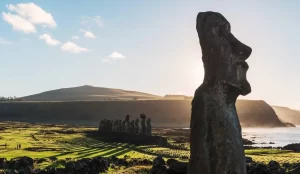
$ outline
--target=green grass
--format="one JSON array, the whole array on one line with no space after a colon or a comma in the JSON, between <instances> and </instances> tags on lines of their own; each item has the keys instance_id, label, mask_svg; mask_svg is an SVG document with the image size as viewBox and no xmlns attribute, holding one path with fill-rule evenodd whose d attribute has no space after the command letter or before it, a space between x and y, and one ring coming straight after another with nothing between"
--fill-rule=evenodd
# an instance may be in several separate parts
<instances>
[{"instance_id":1,"label":"green grass","mask_svg":"<svg viewBox=\"0 0 300 174\"><path fill-rule=\"evenodd\" d=\"M128 168L124 168L122 167L116 170L111 170L107 173L112 174L136 174L134 173L142 174L146 174L150 173L151 167L152 166L135 166Z\"/></svg>"},{"instance_id":2,"label":"green grass","mask_svg":"<svg viewBox=\"0 0 300 174\"><path fill-rule=\"evenodd\" d=\"M287 150L273 149L265 149L261 148L263 149L257 149L245 150L245 154L248 155L266 155L264 154L268 155L269 153L269 155L274 154L284 154L292 152Z\"/></svg>"},{"instance_id":3,"label":"green grass","mask_svg":"<svg viewBox=\"0 0 300 174\"><path fill-rule=\"evenodd\" d=\"M130 158L141 158L151 160L158 155L162 155L166 159L171 158L175 158L181 161L187 161L190 154L189 150L179 150L162 147L152 146L136 146L124 143L108 143L93 139L85 136L84 131L89 130L97 130L93 128L61 126L17 123L5 122L0 122L0 158L5 158L9 159L24 156L28 156L32 158L46 158L45 162L39 164L35 163L35 167L42 168L50 166L57 167L63 167L65 158L69 158L73 159L90 158L100 156L106 157L115 156L121 158L125 156L125 155ZM244 150L246 155L251 157L256 161L266 163L273 159L281 164L287 162L291 163L300 162L300 153L275 149L253 149L251 150ZM149 166L139 166L137 167L128 169L122 168L114 169L110 169L111 174L117 170L119 174L121 171L127 174L131 170L140 171L137 173L143 173L149 170ZM15 150L17 144L22 144L22 150ZM59 159L59 161L51 162L50 157L55 157ZM41 151L32 151L27 148L37 148ZM7 149L3 145L7 142ZM67 134L68 130L72 134Z\"/></svg>"},{"instance_id":4,"label":"green grass","mask_svg":"<svg viewBox=\"0 0 300 174\"><path fill-rule=\"evenodd\" d=\"M20 123L1 123L0 127L5 127L5 130L0 131L0 158L5 158L9 159L24 156L28 156L32 158L43 158L47 159L51 157L55 157L58 159L64 159L69 158L73 159L90 158L100 156L106 157L115 156L121 158L126 155L132 158L140 158L153 159L154 156L139 152L136 146L123 143L106 143L87 137L82 132L90 128L85 128L79 127L75 128L52 126L32 125L28 128L24 128L24 124ZM65 165L57 161L52 164L51 160L48 160L40 164L35 164L35 167L44 168L49 166L61 167ZM72 134L66 134L62 132L67 130L75 130L76 132ZM16 150L17 144L22 144L22 150ZM32 151L27 148L38 148L42 151ZM6 142L7 147L3 146Z\"/></svg>"},{"instance_id":5,"label":"green grass","mask_svg":"<svg viewBox=\"0 0 300 174\"><path fill-rule=\"evenodd\" d=\"M287 163L300 163L300 153L297 153L286 150L272 149L252 149L250 150L245 150L245 154L250 157L252 157L254 161L265 163L267 163L272 160L279 162L280 164Z\"/></svg>"}]
</instances>

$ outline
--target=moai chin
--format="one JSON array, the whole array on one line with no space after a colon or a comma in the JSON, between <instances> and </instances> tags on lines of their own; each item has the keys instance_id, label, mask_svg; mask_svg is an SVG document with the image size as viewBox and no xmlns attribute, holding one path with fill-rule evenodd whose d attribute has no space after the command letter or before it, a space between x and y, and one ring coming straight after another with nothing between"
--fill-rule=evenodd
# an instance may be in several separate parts
<instances>
[{"instance_id":1,"label":"moai chin","mask_svg":"<svg viewBox=\"0 0 300 174\"><path fill-rule=\"evenodd\" d=\"M188 170L188 174L197 174L201 173L210 174L246 174L245 161L245 157L241 132L241 128L237 114L235 104L236 100L239 95L246 95L251 92L251 88L246 78L246 73L249 67L245 60L250 56L252 49L235 38L231 31L231 26L224 16L219 13L213 12L200 12L197 17L197 22L196 27L202 51L202 58L205 74L203 83L196 91L192 103L192 110L190 126L191 130L190 138L191 142L190 146L191 152L190 160Z\"/></svg>"}]
</instances>

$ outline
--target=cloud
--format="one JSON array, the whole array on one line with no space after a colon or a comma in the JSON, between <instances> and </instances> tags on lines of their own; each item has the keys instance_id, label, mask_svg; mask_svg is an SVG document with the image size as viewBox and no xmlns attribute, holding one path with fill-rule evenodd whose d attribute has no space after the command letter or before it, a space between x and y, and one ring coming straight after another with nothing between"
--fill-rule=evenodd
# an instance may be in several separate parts
<instances>
[{"instance_id":1,"label":"cloud","mask_svg":"<svg viewBox=\"0 0 300 174\"><path fill-rule=\"evenodd\" d=\"M95 17L88 16L85 16L81 17L81 24L82 24L90 28L94 25L95 25L100 28L104 26L104 25L100 16L93 16Z\"/></svg>"},{"instance_id":2,"label":"cloud","mask_svg":"<svg viewBox=\"0 0 300 174\"><path fill-rule=\"evenodd\" d=\"M81 47L72 42L69 41L69 42L64 43L61 47L62 50L65 51L73 53L79 53L91 51L89 49Z\"/></svg>"},{"instance_id":3,"label":"cloud","mask_svg":"<svg viewBox=\"0 0 300 174\"><path fill-rule=\"evenodd\" d=\"M3 20L12 25L14 30L21 31L25 33L35 33L36 31L35 26L26 20L22 17L14 14L2 12L2 14Z\"/></svg>"},{"instance_id":4,"label":"cloud","mask_svg":"<svg viewBox=\"0 0 300 174\"><path fill-rule=\"evenodd\" d=\"M95 17L91 17L92 20L95 21L98 26L99 27L103 27L103 23L100 17L101 16L97 16Z\"/></svg>"},{"instance_id":5,"label":"cloud","mask_svg":"<svg viewBox=\"0 0 300 174\"><path fill-rule=\"evenodd\" d=\"M39 39L44 40L46 44L54 46L57 45L61 44L59 43L61 42L57 40L53 38L52 37L52 36L48 34L44 34L40 36L39 35Z\"/></svg>"},{"instance_id":6,"label":"cloud","mask_svg":"<svg viewBox=\"0 0 300 174\"><path fill-rule=\"evenodd\" d=\"M74 40L78 40L79 38L79 36L72 36L73 41Z\"/></svg>"},{"instance_id":7,"label":"cloud","mask_svg":"<svg viewBox=\"0 0 300 174\"><path fill-rule=\"evenodd\" d=\"M84 37L86 38L90 38L93 39L97 37L90 31L85 30L81 29L79 30L84 33Z\"/></svg>"},{"instance_id":8,"label":"cloud","mask_svg":"<svg viewBox=\"0 0 300 174\"><path fill-rule=\"evenodd\" d=\"M0 44L7 44L8 45L13 43L11 42L6 40L0 37Z\"/></svg>"},{"instance_id":9,"label":"cloud","mask_svg":"<svg viewBox=\"0 0 300 174\"><path fill-rule=\"evenodd\" d=\"M115 51L107 58L101 60L103 61L101 62L105 63L110 62L114 60L124 60L127 58L125 56Z\"/></svg>"},{"instance_id":10,"label":"cloud","mask_svg":"<svg viewBox=\"0 0 300 174\"><path fill-rule=\"evenodd\" d=\"M108 57L111 59L116 60L121 59L122 60L126 59L126 57L119 53L115 51Z\"/></svg>"},{"instance_id":11,"label":"cloud","mask_svg":"<svg viewBox=\"0 0 300 174\"><path fill-rule=\"evenodd\" d=\"M41 25L44 27L56 27L57 25L52 16L50 13L48 13L38 6L33 3L19 3L21 4L14 5L10 4L6 6L7 8L10 12L2 12L2 16L3 20L12 25L12 26L14 30L21 31L27 34L30 33L35 33L36 31L36 25Z\"/></svg>"},{"instance_id":12,"label":"cloud","mask_svg":"<svg viewBox=\"0 0 300 174\"><path fill-rule=\"evenodd\" d=\"M14 12L25 19L32 24L36 25L38 24L48 27L46 26L52 27L56 27L57 25L51 14L46 12L42 8L38 6L33 3L21 3L16 5L9 4L11 5L7 5L8 10L9 10L12 12Z\"/></svg>"}]
</instances>

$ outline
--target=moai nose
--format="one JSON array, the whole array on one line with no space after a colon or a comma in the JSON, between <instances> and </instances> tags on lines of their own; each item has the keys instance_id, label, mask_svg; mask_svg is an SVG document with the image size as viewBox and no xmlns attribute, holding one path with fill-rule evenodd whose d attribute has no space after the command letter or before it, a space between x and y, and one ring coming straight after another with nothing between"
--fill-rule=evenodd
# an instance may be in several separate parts
<instances>
[{"instance_id":1,"label":"moai nose","mask_svg":"<svg viewBox=\"0 0 300 174\"><path fill-rule=\"evenodd\" d=\"M248 46L242 43L241 42L240 50L239 48L238 55L244 60L245 60L251 55L252 51L252 49Z\"/></svg>"}]
</instances>

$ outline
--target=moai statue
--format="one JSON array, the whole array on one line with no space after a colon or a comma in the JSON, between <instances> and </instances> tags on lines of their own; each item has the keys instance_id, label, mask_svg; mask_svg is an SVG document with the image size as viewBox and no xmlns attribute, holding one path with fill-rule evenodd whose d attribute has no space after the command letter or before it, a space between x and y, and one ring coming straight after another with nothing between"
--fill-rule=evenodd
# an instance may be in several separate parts
<instances>
[{"instance_id":1,"label":"moai statue","mask_svg":"<svg viewBox=\"0 0 300 174\"><path fill-rule=\"evenodd\" d=\"M122 125L121 128L121 132L125 132L126 122L124 119L123 121L120 122L122 122L121 125Z\"/></svg>"},{"instance_id":2,"label":"moai statue","mask_svg":"<svg viewBox=\"0 0 300 174\"><path fill-rule=\"evenodd\" d=\"M103 131L103 120L101 120L99 124L98 132L99 130L99 132Z\"/></svg>"},{"instance_id":3,"label":"moai statue","mask_svg":"<svg viewBox=\"0 0 300 174\"><path fill-rule=\"evenodd\" d=\"M152 135L152 131L151 118L148 118L146 122L146 127L147 125L146 130L146 134L148 135Z\"/></svg>"},{"instance_id":4,"label":"moai statue","mask_svg":"<svg viewBox=\"0 0 300 174\"><path fill-rule=\"evenodd\" d=\"M146 134L146 115L144 114L140 114L141 122L141 134L144 135Z\"/></svg>"},{"instance_id":5,"label":"moai statue","mask_svg":"<svg viewBox=\"0 0 300 174\"><path fill-rule=\"evenodd\" d=\"M130 123L129 133L131 133L131 134L135 133L135 122L133 119Z\"/></svg>"},{"instance_id":6,"label":"moai statue","mask_svg":"<svg viewBox=\"0 0 300 174\"><path fill-rule=\"evenodd\" d=\"M125 132L129 132L130 122L130 115L126 115L125 122Z\"/></svg>"},{"instance_id":7,"label":"moai statue","mask_svg":"<svg viewBox=\"0 0 300 174\"><path fill-rule=\"evenodd\" d=\"M106 122L107 126L107 132L112 132L112 125L113 127L112 122L111 120L107 120L107 124Z\"/></svg>"},{"instance_id":8,"label":"moai statue","mask_svg":"<svg viewBox=\"0 0 300 174\"><path fill-rule=\"evenodd\" d=\"M118 127L117 129L118 125L118 121L116 119L113 123L113 130L111 131L116 132L117 132L117 131Z\"/></svg>"},{"instance_id":9,"label":"moai statue","mask_svg":"<svg viewBox=\"0 0 300 174\"><path fill-rule=\"evenodd\" d=\"M121 120L116 120L116 132L121 132Z\"/></svg>"},{"instance_id":10,"label":"moai statue","mask_svg":"<svg viewBox=\"0 0 300 174\"><path fill-rule=\"evenodd\" d=\"M197 24L196 26L202 51L202 58L205 73L202 85L196 91L192 103L192 110L190 126L191 133L190 138L190 148L191 152L188 170L188 174L197 174L201 173L210 174L246 174L245 157L242 139L241 128L237 114L235 104L236 100L239 95L246 95L251 92L251 88L246 78L246 73L249 67L245 60L250 56L252 49L235 38L231 31L231 26L224 16L219 13L213 12L200 12L197 17Z\"/></svg>"},{"instance_id":11,"label":"moai statue","mask_svg":"<svg viewBox=\"0 0 300 174\"><path fill-rule=\"evenodd\" d=\"M135 134L139 134L140 133L139 130L140 130L139 127L139 119L136 119L135 122Z\"/></svg>"},{"instance_id":12,"label":"moai statue","mask_svg":"<svg viewBox=\"0 0 300 174\"><path fill-rule=\"evenodd\" d=\"M102 122L102 127L101 125L102 129L102 132L106 132L106 119L104 119L100 122Z\"/></svg>"},{"instance_id":13,"label":"moai statue","mask_svg":"<svg viewBox=\"0 0 300 174\"><path fill-rule=\"evenodd\" d=\"M122 132L123 128L122 130L122 120L119 120L119 132Z\"/></svg>"},{"instance_id":14,"label":"moai statue","mask_svg":"<svg viewBox=\"0 0 300 174\"><path fill-rule=\"evenodd\" d=\"M101 129L101 122L100 120L98 127L98 130L100 133Z\"/></svg>"},{"instance_id":15,"label":"moai statue","mask_svg":"<svg viewBox=\"0 0 300 174\"><path fill-rule=\"evenodd\" d=\"M107 132L108 132L108 125L109 127L108 122L110 121L105 119L104 122L104 131Z\"/></svg>"}]
</instances>

